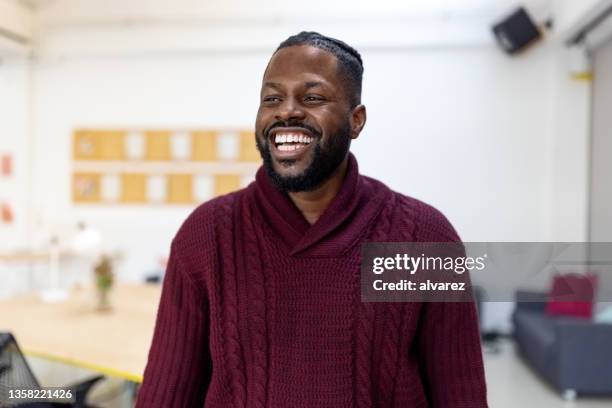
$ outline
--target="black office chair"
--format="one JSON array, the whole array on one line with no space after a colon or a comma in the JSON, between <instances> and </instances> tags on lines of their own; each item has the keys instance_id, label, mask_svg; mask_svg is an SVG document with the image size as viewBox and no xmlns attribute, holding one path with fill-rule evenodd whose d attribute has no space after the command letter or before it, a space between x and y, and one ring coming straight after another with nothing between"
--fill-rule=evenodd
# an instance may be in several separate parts
<instances>
[{"instance_id":1,"label":"black office chair","mask_svg":"<svg viewBox=\"0 0 612 408\"><path fill-rule=\"evenodd\" d=\"M41 389L39 384L17 344L16 340L11 333L0 332L0 406L7 406L13 408L66 408L70 407L75 408L96 408L86 404L85 400L88 392L94 384L104 378L104 376L97 376L80 383L67 386L64 388L71 390L74 398L74 403L42 402L36 402L20 403L15 400L9 401L9 391L19 389Z\"/></svg>"}]
</instances>

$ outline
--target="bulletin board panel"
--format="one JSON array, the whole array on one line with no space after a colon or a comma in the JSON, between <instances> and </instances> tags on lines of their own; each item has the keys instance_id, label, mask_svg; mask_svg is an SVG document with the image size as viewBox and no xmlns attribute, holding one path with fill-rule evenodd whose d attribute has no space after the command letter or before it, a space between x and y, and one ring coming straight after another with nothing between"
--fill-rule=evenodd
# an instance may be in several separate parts
<instances>
[{"instance_id":1,"label":"bulletin board panel","mask_svg":"<svg viewBox=\"0 0 612 408\"><path fill-rule=\"evenodd\" d=\"M123 173L121 176L121 203L140 203L142 204L147 202L147 198L146 183L147 175L143 173Z\"/></svg>"},{"instance_id":2,"label":"bulletin board panel","mask_svg":"<svg viewBox=\"0 0 612 408\"><path fill-rule=\"evenodd\" d=\"M261 162L253 131L241 129L157 129L132 128L128 129L74 129L72 148L73 152L72 199L75 204L122 205L192 205L242 188L254 179L254 175Z\"/></svg>"},{"instance_id":3,"label":"bulletin board panel","mask_svg":"<svg viewBox=\"0 0 612 408\"><path fill-rule=\"evenodd\" d=\"M172 132L168 131L147 131L145 134L145 142L146 150L145 159L152 161L171 161L172 159L171 145L172 139Z\"/></svg>"},{"instance_id":4,"label":"bulletin board panel","mask_svg":"<svg viewBox=\"0 0 612 408\"><path fill-rule=\"evenodd\" d=\"M73 150L74 158L78 160L122 160L125 158L124 151L124 139L125 135L123 131L107 130L86 130L75 132L74 137Z\"/></svg>"}]
</instances>

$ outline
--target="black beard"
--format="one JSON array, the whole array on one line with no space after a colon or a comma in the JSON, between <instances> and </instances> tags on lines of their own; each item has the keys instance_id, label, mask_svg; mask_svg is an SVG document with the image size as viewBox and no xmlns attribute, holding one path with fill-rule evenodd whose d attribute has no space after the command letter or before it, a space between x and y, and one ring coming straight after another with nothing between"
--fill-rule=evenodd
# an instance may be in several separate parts
<instances>
[{"instance_id":1,"label":"black beard","mask_svg":"<svg viewBox=\"0 0 612 408\"><path fill-rule=\"evenodd\" d=\"M351 144L350 129L350 124L346 123L340 131L335 135L328 138L328 146L323 148L318 137L310 143L315 143L312 161L302 174L296 176L284 177L277 173L274 167L270 150L270 140L266 131L262 136L263 144L261 143L260 138L256 136L256 144L262 158L265 171L276 188L283 192L299 192L312 191L328 180L347 156Z\"/></svg>"}]
</instances>

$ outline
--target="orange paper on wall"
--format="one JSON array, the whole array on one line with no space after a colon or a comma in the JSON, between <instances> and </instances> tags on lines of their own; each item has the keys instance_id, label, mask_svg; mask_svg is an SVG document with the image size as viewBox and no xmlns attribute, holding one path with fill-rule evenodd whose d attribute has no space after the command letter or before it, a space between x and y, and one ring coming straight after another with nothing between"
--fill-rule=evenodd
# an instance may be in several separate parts
<instances>
[{"instance_id":1,"label":"orange paper on wall","mask_svg":"<svg viewBox=\"0 0 612 408\"><path fill-rule=\"evenodd\" d=\"M193 189L192 174L168 174L167 202L175 204L185 204L193 202Z\"/></svg>"},{"instance_id":2,"label":"orange paper on wall","mask_svg":"<svg viewBox=\"0 0 612 408\"><path fill-rule=\"evenodd\" d=\"M241 179L240 175L230 174L216 174L215 177L215 196L217 196L229 193L235 191L239 189L241 185Z\"/></svg>"},{"instance_id":3,"label":"orange paper on wall","mask_svg":"<svg viewBox=\"0 0 612 408\"><path fill-rule=\"evenodd\" d=\"M152 161L167 161L171 159L171 143L170 139L172 132L168 131L147 131L145 134L146 139L145 158Z\"/></svg>"},{"instance_id":4,"label":"orange paper on wall","mask_svg":"<svg viewBox=\"0 0 612 408\"><path fill-rule=\"evenodd\" d=\"M191 133L192 141L192 160L197 161L213 161L217 160L217 132L211 131L196 131Z\"/></svg>"},{"instance_id":5,"label":"orange paper on wall","mask_svg":"<svg viewBox=\"0 0 612 408\"><path fill-rule=\"evenodd\" d=\"M239 156L240 161L254 162L258 162L262 159L256 146L254 133L251 131L240 131Z\"/></svg>"},{"instance_id":6,"label":"orange paper on wall","mask_svg":"<svg viewBox=\"0 0 612 408\"><path fill-rule=\"evenodd\" d=\"M121 201L125 203L144 203L147 201L146 178L146 174L129 173L121 174Z\"/></svg>"},{"instance_id":7,"label":"orange paper on wall","mask_svg":"<svg viewBox=\"0 0 612 408\"><path fill-rule=\"evenodd\" d=\"M1 204L0 209L0 219L1 219L3 223L12 223L14 218L12 209L9 203L5 202Z\"/></svg>"},{"instance_id":8,"label":"orange paper on wall","mask_svg":"<svg viewBox=\"0 0 612 408\"><path fill-rule=\"evenodd\" d=\"M6 154L1 156L0 157L0 174L3 176L11 176L12 172L12 156Z\"/></svg>"}]
</instances>

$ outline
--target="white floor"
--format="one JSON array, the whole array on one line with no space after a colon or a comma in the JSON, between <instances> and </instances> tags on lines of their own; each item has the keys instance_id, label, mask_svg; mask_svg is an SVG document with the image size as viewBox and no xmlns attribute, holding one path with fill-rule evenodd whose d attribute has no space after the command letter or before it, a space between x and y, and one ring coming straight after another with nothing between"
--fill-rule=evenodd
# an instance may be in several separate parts
<instances>
[{"instance_id":1,"label":"white floor","mask_svg":"<svg viewBox=\"0 0 612 408\"><path fill-rule=\"evenodd\" d=\"M553 389L535 374L516 353L513 342L508 340L501 343L501 352L498 354L485 350L484 358L487 381L489 406L495 408L612 408L612 398L598 399L579 397L574 401L566 401Z\"/></svg>"}]
</instances>

